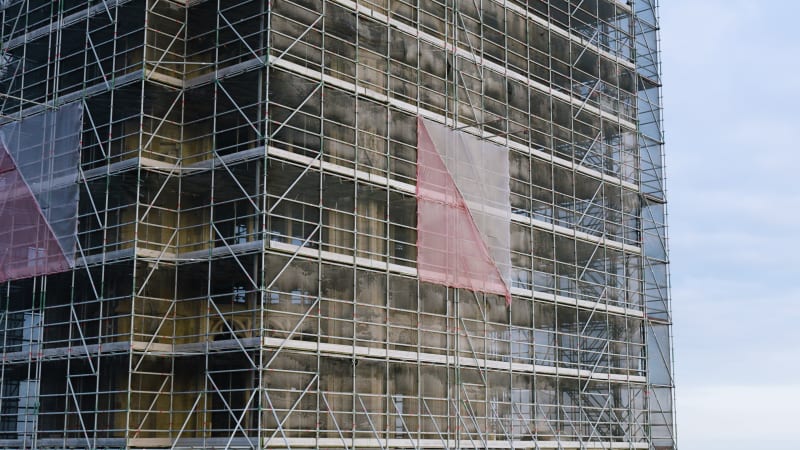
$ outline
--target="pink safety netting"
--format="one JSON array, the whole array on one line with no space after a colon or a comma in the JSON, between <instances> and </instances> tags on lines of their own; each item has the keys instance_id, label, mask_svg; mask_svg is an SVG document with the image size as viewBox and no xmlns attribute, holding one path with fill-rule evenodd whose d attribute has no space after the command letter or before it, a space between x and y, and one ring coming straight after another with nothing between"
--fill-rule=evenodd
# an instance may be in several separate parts
<instances>
[{"instance_id":1,"label":"pink safety netting","mask_svg":"<svg viewBox=\"0 0 800 450\"><path fill-rule=\"evenodd\" d=\"M508 160L507 149L419 117L418 122L418 154L417 159L418 273L421 280L476 291L502 295L510 302L507 272L510 268L509 237L510 206L508 192Z\"/></svg>"},{"instance_id":2,"label":"pink safety netting","mask_svg":"<svg viewBox=\"0 0 800 450\"><path fill-rule=\"evenodd\" d=\"M0 282L63 271L74 266L78 207L78 172L82 108L80 104L72 104L61 108L33 115L0 127Z\"/></svg>"},{"instance_id":3,"label":"pink safety netting","mask_svg":"<svg viewBox=\"0 0 800 450\"><path fill-rule=\"evenodd\" d=\"M3 147L0 151L0 201L0 281L28 277L66 270L70 266L35 199L34 195L26 184L7 151Z\"/></svg>"}]
</instances>

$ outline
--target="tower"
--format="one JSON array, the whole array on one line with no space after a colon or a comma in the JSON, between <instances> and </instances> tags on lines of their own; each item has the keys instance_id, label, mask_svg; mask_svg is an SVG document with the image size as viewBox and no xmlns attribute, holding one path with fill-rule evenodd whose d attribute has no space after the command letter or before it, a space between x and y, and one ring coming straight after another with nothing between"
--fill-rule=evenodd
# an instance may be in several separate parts
<instances>
[{"instance_id":1,"label":"tower","mask_svg":"<svg viewBox=\"0 0 800 450\"><path fill-rule=\"evenodd\" d=\"M613 448L674 449L669 304L656 6L654 0L453 1L449 0L122 0L84 1L12 0L1 3L3 55L0 59L0 334L0 448Z\"/></svg>"}]
</instances>

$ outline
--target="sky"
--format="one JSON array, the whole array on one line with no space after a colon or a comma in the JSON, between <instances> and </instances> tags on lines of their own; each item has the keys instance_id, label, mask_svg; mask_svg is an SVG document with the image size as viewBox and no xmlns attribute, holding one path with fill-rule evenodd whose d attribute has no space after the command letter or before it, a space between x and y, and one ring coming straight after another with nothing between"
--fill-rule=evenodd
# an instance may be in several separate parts
<instances>
[{"instance_id":1,"label":"sky","mask_svg":"<svg viewBox=\"0 0 800 450\"><path fill-rule=\"evenodd\" d=\"M800 418L800 195L800 71L800 2L793 0L662 0L660 9L669 224L679 450L799 449L796 431Z\"/></svg>"}]
</instances>

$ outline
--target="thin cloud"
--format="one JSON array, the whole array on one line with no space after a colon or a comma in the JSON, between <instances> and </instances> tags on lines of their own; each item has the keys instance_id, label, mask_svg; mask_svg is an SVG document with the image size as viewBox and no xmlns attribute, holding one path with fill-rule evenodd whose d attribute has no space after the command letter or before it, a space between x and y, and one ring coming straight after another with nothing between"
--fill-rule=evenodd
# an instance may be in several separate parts
<instances>
[{"instance_id":1,"label":"thin cloud","mask_svg":"<svg viewBox=\"0 0 800 450\"><path fill-rule=\"evenodd\" d=\"M797 444L794 432L797 418L796 405L800 398L800 385L767 386L728 385L711 385L681 389L678 403L679 435L691 436L692 446L681 446L681 448L740 450L763 449L795 449Z\"/></svg>"},{"instance_id":2,"label":"thin cloud","mask_svg":"<svg viewBox=\"0 0 800 450\"><path fill-rule=\"evenodd\" d=\"M753 2L748 0L672 1L661 4L665 115L666 122L672 273L679 449L690 450L797 449L794 427L797 415L793 408L800 398L796 375L800 370L800 352L795 348L800 340L800 289L792 283L800 278L797 260L800 248L796 235L800 218L800 184L796 175L800 162L796 141L800 96L793 84L800 69L800 37L796 36L794 18L800 14L800 1Z\"/></svg>"}]
</instances>

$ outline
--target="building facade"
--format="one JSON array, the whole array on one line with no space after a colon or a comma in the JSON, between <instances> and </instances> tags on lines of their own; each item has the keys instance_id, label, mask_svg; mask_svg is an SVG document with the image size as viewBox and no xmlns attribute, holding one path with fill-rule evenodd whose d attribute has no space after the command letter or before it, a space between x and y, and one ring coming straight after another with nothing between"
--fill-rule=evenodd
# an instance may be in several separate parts
<instances>
[{"instance_id":1,"label":"building facade","mask_svg":"<svg viewBox=\"0 0 800 450\"><path fill-rule=\"evenodd\" d=\"M675 449L675 436L656 0L95 0L87 1L3 0L0 75L0 448L214 448L439 449L444 448Z\"/></svg>"}]
</instances>

